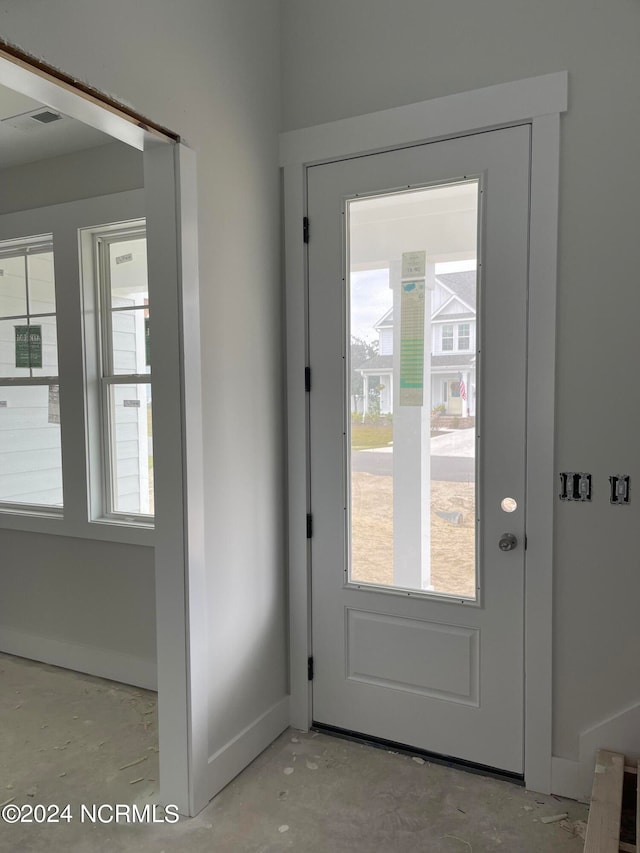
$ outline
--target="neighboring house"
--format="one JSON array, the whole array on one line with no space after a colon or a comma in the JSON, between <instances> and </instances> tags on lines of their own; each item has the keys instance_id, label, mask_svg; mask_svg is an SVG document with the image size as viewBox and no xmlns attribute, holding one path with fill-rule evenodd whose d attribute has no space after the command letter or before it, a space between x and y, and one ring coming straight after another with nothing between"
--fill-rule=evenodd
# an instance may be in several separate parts
<instances>
[{"instance_id":1,"label":"neighboring house","mask_svg":"<svg viewBox=\"0 0 640 853\"><path fill-rule=\"evenodd\" d=\"M444 407L443 413L452 416L475 416L476 373L476 271L437 274L431 302L432 351L431 356L431 408ZM378 334L378 353L358 368L364 383L363 398L353 401L353 409L362 413L362 400L369 400L369 411L371 407L370 390L375 389L381 414L393 413L393 339L394 313L391 307L374 326Z\"/></svg>"}]
</instances>

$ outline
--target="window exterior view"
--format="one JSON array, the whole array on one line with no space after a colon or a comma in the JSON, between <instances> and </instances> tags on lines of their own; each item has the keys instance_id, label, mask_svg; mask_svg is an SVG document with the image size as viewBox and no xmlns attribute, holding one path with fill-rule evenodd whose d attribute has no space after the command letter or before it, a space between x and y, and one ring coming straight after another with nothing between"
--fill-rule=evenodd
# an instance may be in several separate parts
<instances>
[{"instance_id":1,"label":"window exterior view","mask_svg":"<svg viewBox=\"0 0 640 853\"><path fill-rule=\"evenodd\" d=\"M91 515L125 523L151 519L154 511L151 394L150 329L145 224L123 224L92 231L92 241L82 269L94 271L82 284L85 294L84 325L88 340L95 344L85 366L85 394L91 402L90 388L100 387L99 399L88 405L89 432L95 436L89 459L90 478L101 482L101 499L92 506ZM56 306L54 265L55 246L52 234L0 243L0 509L60 515L63 511L63 471L61 432L65 427L64 394L59 394L66 377L59 376L57 335ZM79 315L66 322L83 323Z\"/></svg>"},{"instance_id":2,"label":"window exterior view","mask_svg":"<svg viewBox=\"0 0 640 853\"><path fill-rule=\"evenodd\" d=\"M479 181L469 180L350 201L348 208L348 236L350 276L349 321L350 499L349 580L353 583L412 590L429 594L477 599L476 505L477 299L477 246ZM381 251L389 255L385 266L379 262Z\"/></svg>"},{"instance_id":3,"label":"window exterior view","mask_svg":"<svg viewBox=\"0 0 640 853\"><path fill-rule=\"evenodd\" d=\"M126 226L94 235L94 248L98 269L98 293L100 309L100 402L104 457L103 462L104 514L108 516L153 516L153 477L149 298L147 276L146 242L144 228L129 230Z\"/></svg>"},{"instance_id":4,"label":"window exterior view","mask_svg":"<svg viewBox=\"0 0 640 853\"><path fill-rule=\"evenodd\" d=\"M0 505L15 509L34 507L47 512L56 512L63 506L62 467L60 428L60 401L58 373L54 257L51 235L0 244Z\"/></svg>"},{"instance_id":5,"label":"window exterior view","mask_svg":"<svg viewBox=\"0 0 640 853\"><path fill-rule=\"evenodd\" d=\"M431 380L431 397L434 416L475 417L476 365L476 271L468 271L436 274L432 300L431 325L432 329ZM393 308L390 308L376 323L373 328L379 337L370 345L375 354L354 368L362 377L361 391L352 397L352 411L364 415L393 413Z\"/></svg>"}]
</instances>

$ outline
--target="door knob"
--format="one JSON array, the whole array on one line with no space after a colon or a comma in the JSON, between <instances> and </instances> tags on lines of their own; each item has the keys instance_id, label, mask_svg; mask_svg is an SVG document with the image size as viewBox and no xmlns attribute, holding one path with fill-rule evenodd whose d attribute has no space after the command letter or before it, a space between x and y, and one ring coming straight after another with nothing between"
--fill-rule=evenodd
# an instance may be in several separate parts
<instances>
[{"instance_id":1,"label":"door knob","mask_svg":"<svg viewBox=\"0 0 640 853\"><path fill-rule=\"evenodd\" d=\"M511 533L505 533L499 540L499 549L503 551L509 551L514 550L517 546L517 539L515 535Z\"/></svg>"}]
</instances>

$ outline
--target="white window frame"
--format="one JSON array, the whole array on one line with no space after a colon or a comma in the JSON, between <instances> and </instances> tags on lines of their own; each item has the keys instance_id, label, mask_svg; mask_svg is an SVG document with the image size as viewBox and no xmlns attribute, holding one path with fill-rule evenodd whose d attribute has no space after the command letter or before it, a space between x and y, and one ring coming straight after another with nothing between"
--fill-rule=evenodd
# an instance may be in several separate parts
<instances>
[{"instance_id":1,"label":"white window frame","mask_svg":"<svg viewBox=\"0 0 640 853\"><path fill-rule=\"evenodd\" d=\"M456 336L455 325L451 323L447 323L442 325L441 338L441 352L453 352L456 348ZM447 330L451 329L451 335L447 334L445 338L445 329ZM451 343L451 347L445 347L445 340Z\"/></svg>"},{"instance_id":2,"label":"white window frame","mask_svg":"<svg viewBox=\"0 0 640 853\"><path fill-rule=\"evenodd\" d=\"M57 298L53 311L31 313L29 301L29 286L27 256L49 252L54 253L53 237L51 233L36 235L0 241L0 259L12 257L25 257L25 280L26 298L24 315L0 317L1 321L11 321L26 320L27 325L31 326L31 320L46 317L54 317L56 321L56 340L58 336L58 327ZM0 500L0 512L49 517L61 517L64 511L64 481L62 485L63 501L61 505L26 503ZM60 366L58 362L58 371L56 375L8 377L0 377L0 387L50 386L55 385L60 386Z\"/></svg>"},{"instance_id":3,"label":"white window frame","mask_svg":"<svg viewBox=\"0 0 640 853\"><path fill-rule=\"evenodd\" d=\"M456 337L456 349L459 351L469 351L471 346L471 324L468 320L457 324L455 333ZM460 330L462 326L466 326L468 330L466 335L462 335ZM460 341L461 338L467 338L468 342L466 346L461 346Z\"/></svg>"},{"instance_id":4,"label":"white window frame","mask_svg":"<svg viewBox=\"0 0 640 853\"><path fill-rule=\"evenodd\" d=\"M83 317L85 336L85 383L87 406L87 440L89 483L89 500L90 520L132 527L154 528L154 514L131 513L114 509L115 456L112 449L113 421L110 400L110 385L152 385L151 373L116 374L113 370L110 287L108 248L115 243L146 236L146 224L144 219L129 220L81 230L80 240L82 259L84 303Z\"/></svg>"}]
</instances>

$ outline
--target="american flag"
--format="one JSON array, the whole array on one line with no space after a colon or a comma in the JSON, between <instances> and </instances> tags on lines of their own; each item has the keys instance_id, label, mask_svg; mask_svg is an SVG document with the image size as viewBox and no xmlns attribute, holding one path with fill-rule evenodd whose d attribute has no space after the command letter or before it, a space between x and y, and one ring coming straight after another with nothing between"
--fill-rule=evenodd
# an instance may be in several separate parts
<instances>
[{"instance_id":1,"label":"american flag","mask_svg":"<svg viewBox=\"0 0 640 853\"><path fill-rule=\"evenodd\" d=\"M459 373L459 382L460 396L462 400L467 400L467 392L465 383L463 377L461 373Z\"/></svg>"}]
</instances>

